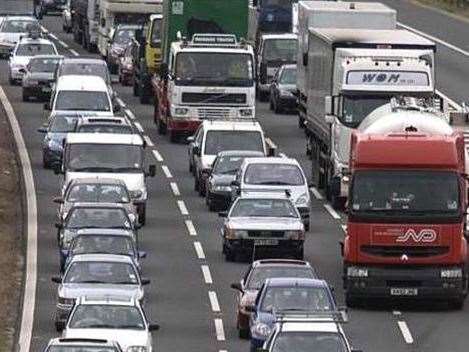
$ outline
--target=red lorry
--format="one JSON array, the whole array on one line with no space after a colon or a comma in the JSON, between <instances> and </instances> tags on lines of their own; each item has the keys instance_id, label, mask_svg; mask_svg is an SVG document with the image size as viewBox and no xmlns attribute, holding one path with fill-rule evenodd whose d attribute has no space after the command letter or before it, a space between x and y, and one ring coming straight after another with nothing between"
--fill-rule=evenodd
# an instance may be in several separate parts
<instances>
[{"instance_id":1,"label":"red lorry","mask_svg":"<svg viewBox=\"0 0 469 352\"><path fill-rule=\"evenodd\" d=\"M352 306L367 298L400 298L429 299L446 301L454 308L462 308L467 292L468 281L467 242L465 235L466 211L468 204L465 145L463 135L459 133L434 135L414 131L385 134L354 133L351 140L349 201L347 206L348 221L345 239L342 246L344 278L347 304Z\"/></svg>"}]
</instances>

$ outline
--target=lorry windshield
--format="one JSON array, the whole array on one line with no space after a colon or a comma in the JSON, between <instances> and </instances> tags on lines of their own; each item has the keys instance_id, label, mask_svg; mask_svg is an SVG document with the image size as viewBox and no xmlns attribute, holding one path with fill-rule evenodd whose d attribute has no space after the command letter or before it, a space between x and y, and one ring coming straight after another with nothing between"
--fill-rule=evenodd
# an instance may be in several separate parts
<instances>
[{"instance_id":1,"label":"lorry windshield","mask_svg":"<svg viewBox=\"0 0 469 352\"><path fill-rule=\"evenodd\" d=\"M119 144L100 144L96 143L90 144L81 143L79 144L70 144L67 149L66 164L67 171L78 172L104 172L141 173L143 165L143 150L142 146Z\"/></svg>"},{"instance_id":2,"label":"lorry windshield","mask_svg":"<svg viewBox=\"0 0 469 352\"><path fill-rule=\"evenodd\" d=\"M381 95L375 96L364 95L362 96L344 96L343 103L343 111L340 119L342 123L346 126L351 128L355 128L359 126L362 121L373 111L377 108L390 102L390 97Z\"/></svg>"},{"instance_id":3,"label":"lorry windshield","mask_svg":"<svg viewBox=\"0 0 469 352\"><path fill-rule=\"evenodd\" d=\"M270 39L266 40L264 44L263 57L266 62L273 61L281 61L296 62L297 58L297 51L298 43L296 39Z\"/></svg>"},{"instance_id":4,"label":"lorry windshield","mask_svg":"<svg viewBox=\"0 0 469 352\"><path fill-rule=\"evenodd\" d=\"M245 87L253 85L253 67L252 56L247 54L203 52L182 52L177 55L175 75L176 84L183 85L204 86L208 85L215 86L241 86Z\"/></svg>"},{"instance_id":5,"label":"lorry windshield","mask_svg":"<svg viewBox=\"0 0 469 352\"><path fill-rule=\"evenodd\" d=\"M161 44L162 21L160 20L154 20L152 24L151 39L151 45L154 46L160 46Z\"/></svg>"},{"instance_id":6,"label":"lorry windshield","mask_svg":"<svg viewBox=\"0 0 469 352\"><path fill-rule=\"evenodd\" d=\"M55 110L82 111L111 111L110 102L106 93L107 92L87 91L60 91L57 95L55 106Z\"/></svg>"},{"instance_id":7,"label":"lorry windshield","mask_svg":"<svg viewBox=\"0 0 469 352\"><path fill-rule=\"evenodd\" d=\"M206 135L205 146L204 151L205 155L217 155L219 152L227 150L237 150L258 151L263 152L264 150L262 136L259 131L208 131Z\"/></svg>"},{"instance_id":8,"label":"lorry windshield","mask_svg":"<svg viewBox=\"0 0 469 352\"><path fill-rule=\"evenodd\" d=\"M350 203L352 212L357 215L371 215L375 214L389 216L428 216L443 215L454 216L459 214L459 199L460 195L457 174L453 172L433 171L421 171L383 170L381 171L358 171L353 178Z\"/></svg>"}]
</instances>

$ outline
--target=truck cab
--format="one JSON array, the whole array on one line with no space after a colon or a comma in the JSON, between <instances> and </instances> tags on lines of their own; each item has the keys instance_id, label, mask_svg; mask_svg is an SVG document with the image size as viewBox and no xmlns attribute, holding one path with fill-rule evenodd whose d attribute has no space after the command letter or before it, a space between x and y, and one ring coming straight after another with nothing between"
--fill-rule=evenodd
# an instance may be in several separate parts
<instances>
[{"instance_id":1,"label":"truck cab","mask_svg":"<svg viewBox=\"0 0 469 352\"><path fill-rule=\"evenodd\" d=\"M280 67L285 64L292 64L296 63L297 58L298 42L296 34L288 33L284 33L280 34L263 34L260 38L256 53L256 65L257 91L258 95L261 100L265 100L269 94L270 86L273 78Z\"/></svg>"},{"instance_id":2,"label":"truck cab","mask_svg":"<svg viewBox=\"0 0 469 352\"><path fill-rule=\"evenodd\" d=\"M153 78L152 83L155 94L155 112L154 119L160 134L169 133L171 141L176 141L180 135L192 135L203 120L216 118L233 119L253 119L255 115L254 53L252 47L243 41L239 42L233 34L194 34L190 42L183 38L176 42L172 42L168 63L163 66L160 75Z\"/></svg>"}]
</instances>

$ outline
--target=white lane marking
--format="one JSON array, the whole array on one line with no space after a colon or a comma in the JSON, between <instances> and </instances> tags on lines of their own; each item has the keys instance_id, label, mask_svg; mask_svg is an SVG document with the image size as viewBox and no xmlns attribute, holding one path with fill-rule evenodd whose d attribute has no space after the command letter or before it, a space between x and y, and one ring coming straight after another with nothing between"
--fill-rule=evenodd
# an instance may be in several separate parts
<instances>
[{"instance_id":1,"label":"white lane marking","mask_svg":"<svg viewBox=\"0 0 469 352\"><path fill-rule=\"evenodd\" d=\"M136 118L135 114L129 109L126 109L126 112L130 119L131 118L133 120L137 119Z\"/></svg>"},{"instance_id":2,"label":"white lane marking","mask_svg":"<svg viewBox=\"0 0 469 352\"><path fill-rule=\"evenodd\" d=\"M171 181L170 186L174 195L176 196L180 196L180 192L178 186L176 182L172 182Z\"/></svg>"},{"instance_id":3,"label":"white lane marking","mask_svg":"<svg viewBox=\"0 0 469 352\"><path fill-rule=\"evenodd\" d=\"M212 284L213 282L210 270L208 265L201 265L201 269L203 274L204 280L206 284Z\"/></svg>"},{"instance_id":4,"label":"white lane marking","mask_svg":"<svg viewBox=\"0 0 469 352\"><path fill-rule=\"evenodd\" d=\"M3 89L0 86L0 99L8 118L14 137L22 168L23 178L25 186L25 192L27 212L27 250L25 283L23 295L21 323L18 344L19 342L19 352L28 352L30 348L34 318L34 314L36 295L37 271L37 204L36 193L32 169L29 157L19 124L13 109Z\"/></svg>"},{"instance_id":5,"label":"white lane marking","mask_svg":"<svg viewBox=\"0 0 469 352\"><path fill-rule=\"evenodd\" d=\"M311 187L310 189L312 193L316 199L321 200L323 199L323 197L319 191L314 187Z\"/></svg>"},{"instance_id":6,"label":"white lane marking","mask_svg":"<svg viewBox=\"0 0 469 352\"><path fill-rule=\"evenodd\" d=\"M215 319L214 319L216 334L217 340L220 341L225 341L225 336L223 324L223 320L219 318Z\"/></svg>"},{"instance_id":7,"label":"white lane marking","mask_svg":"<svg viewBox=\"0 0 469 352\"><path fill-rule=\"evenodd\" d=\"M161 167L164 173L167 178L171 178L173 177L169 169L166 165L162 165Z\"/></svg>"},{"instance_id":8,"label":"white lane marking","mask_svg":"<svg viewBox=\"0 0 469 352\"><path fill-rule=\"evenodd\" d=\"M340 215L334 210L330 204L323 204L324 207L334 219L341 219Z\"/></svg>"},{"instance_id":9,"label":"white lane marking","mask_svg":"<svg viewBox=\"0 0 469 352\"><path fill-rule=\"evenodd\" d=\"M462 106L457 103L446 95L440 91L439 90L435 90L437 94L441 96L444 100L447 100L449 104L453 106L456 110L460 111L462 110Z\"/></svg>"},{"instance_id":10,"label":"white lane marking","mask_svg":"<svg viewBox=\"0 0 469 352\"><path fill-rule=\"evenodd\" d=\"M191 236L197 236L197 232L193 223L192 220L186 220L185 223L186 226L189 234Z\"/></svg>"},{"instance_id":11,"label":"white lane marking","mask_svg":"<svg viewBox=\"0 0 469 352\"><path fill-rule=\"evenodd\" d=\"M449 48L465 56L469 57L469 52L462 49L439 38L436 37L428 34L409 26L399 22L397 22L398 25L408 30L418 34L440 44Z\"/></svg>"},{"instance_id":12,"label":"white lane marking","mask_svg":"<svg viewBox=\"0 0 469 352\"><path fill-rule=\"evenodd\" d=\"M143 133L144 131L142 126L139 122L135 122L135 125L140 132Z\"/></svg>"},{"instance_id":13,"label":"white lane marking","mask_svg":"<svg viewBox=\"0 0 469 352\"><path fill-rule=\"evenodd\" d=\"M126 107L126 105L121 98L116 98L116 100L121 107L124 108Z\"/></svg>"},{"instance_id":14,"label":"white lane marking","mask_svg":"<svg viewBox=\"0 0 469 352\"><path fill-rule=\"evenodd\" d=\"M346 233L347 231L347 225L341 225L342 230Z\"/></svg>"},{"instance_id":15,"label":"white lane marking","mask_svg":"<svg viewBox=\"0 0 469 352\"><path fill-rule=\"evenodd\" d=\"M79 53L73 49L69 49L70 53L75 56L79 56Z\"/></svg>"},{"instance_id":16,"label":"white lane marking","mask_svg":"<svg viewBox=\"0 0 469 352\"><path fill-rule=\"evenodd\" d=\"M217 296L216 292L212 291L209 291L208 293L211 306L213 312L219 312L221 311L217 297Z\"/></svg>"},{"instance_id":17,"label":"white lane marking","mask_svg":"<svg viewBox=\"0 0 469 352\"><path fill-rule=\"evenodd\" d=\"M187 208L183 200L178 200L177 203L178 206L182 215L189 215L188 209Z\"/></svg>"},{"instance_id":18,"label":"white lane marking","mask_svg":"<svg viewBox=\"0 0 469 352\"><path fill-rule=\"evenodd\" d=\"M63 48L68 49L69 49L69 48L68 44L60 40L58 40L58 42Z\"/></svg>"},{"instance_id":19,"label":"white lane marking","mask_svg":"<svg viewBox=\"0 0 469 352\"><path fill-rule=\"evenodd\" d=\"M205 254L202 247L201 243L196 241L195 243L194 241L194 246L198 259L205 259Z\"/></svg>"},{"instance_id":20,"label":"white lane marking","mask_svg":"<svg viewBox=\"0 0 469 352\"><path fill-rule=\"evenodd\" d=\"M59 40L58 37L54 34L49 32L48 35L52 38L57 41Z\"/></svg>"},{"instance_id":21,"label":"white lane marking","mask_svg":"<svg viewBox=\"0 0 469 352\"><path fill-rule=\"evenodd\" d=\"M163 162L164 160L160 153L156 150L153 150L152 152L155 158L158 162Z\"/></svg>"},{"instance_id":22,"label":"white lane marking","mask_svg":"<svg viewBox=\"0 0 469 352\"><path fill-rule=\"evenodd\" d=\"M414 340L411 333L409 328L406 322L404 321L398 321L397 323L405 341L408 344L413 344Z\"/></svg>"},{"instance_id":23,"label":"white lane marking","mask_svg":"<svg viewBox=\"0 0 469 352\"><path fill-rule=\"evenodd\" d=\"M399 311L394 310L392 313L394 316L400 316L402 313Z\"/></svg>"},{"instance_id":24,"label":"white lane marking","mask_svg":"<svg viewBox=\"0 0 469 352\"><path fill-rule=\"evenodd\" d=\"M145 143L146 141L147 146L152 147L154 147L154 144L150 138L146 135L144 137Z\"/></svg>"}]
</instances>

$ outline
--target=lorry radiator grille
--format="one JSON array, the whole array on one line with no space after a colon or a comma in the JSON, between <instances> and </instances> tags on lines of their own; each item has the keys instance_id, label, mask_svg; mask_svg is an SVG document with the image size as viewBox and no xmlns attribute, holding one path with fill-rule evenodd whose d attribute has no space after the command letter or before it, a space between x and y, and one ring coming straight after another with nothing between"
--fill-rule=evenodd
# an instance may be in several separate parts
<instances>
[{"instance_id":1,"label":"lorry radiator grille","mask_svg":"<svg viewBox=\"0 0 469 352\"><path fill-rule=\"evenodd\" d=\"M220 108L199 108L198 111L198 115L199 119L215 119L226 118L230 118L230 109Z\"/></svg>"},{"instance_id":2,"label":"lorry radiator grille","mask_svg":"<svg viewBox=\"0 0 469 352\"><path fill-rule=\"evenodd\" d=\"M278 231L252 230L247 232L249 237L260 238L280 238L284 237L284 231Z\"/></svg>"},{"instance_id":3,"label":"lorry radiator grille","mask_svg":"<svg viewBox=\"0 0 469 352\"><path fill-rule=\"evenodd\" d=\"M425 257L438 256L446 254L450 251L448 246L427 246L423 247L397 246L375 246L363 245L361 247L361 251L367 254L376 256L387 257L401 257L402 255L406 255L409 257Z\"/></svg>"},{"instance_id":4,"label":"lorry radiator grille","mask_svg":"<svg viewBox=\"0 0 469 352\"><path fill-rule=\"evenodd\" d=\"M182 93L182 103L200 103L215 104L219 103L228 104L245 104L247 99L245 94L240 94L232 93L234 94L212 93Z\"/></svg>"}]
</instances>

